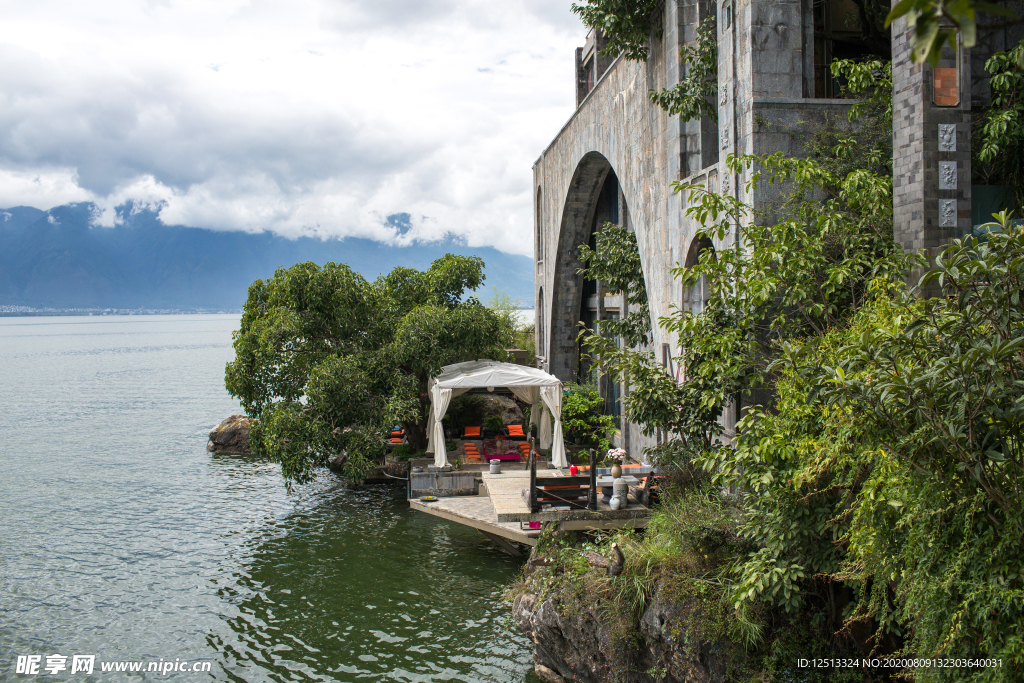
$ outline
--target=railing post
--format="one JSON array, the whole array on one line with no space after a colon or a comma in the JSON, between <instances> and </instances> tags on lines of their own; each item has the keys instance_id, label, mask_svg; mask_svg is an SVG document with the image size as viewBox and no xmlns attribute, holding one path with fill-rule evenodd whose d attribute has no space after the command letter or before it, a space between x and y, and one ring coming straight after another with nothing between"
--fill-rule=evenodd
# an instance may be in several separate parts
<instances>
[{"instance_id":1,"label":"railing post","mask_svg":"<svg viewBox=\"0 0 1024 683\"><path fill-rule=\"evenodd\" d=\"M531 446L530 465L530 497L530 512L533 513L539 512L539 506L537 502L537 492L536 481L537 477L536 470L536 455Z\"/></svg>"},{"instance_id":2,"label":"railing post","mask_svg":"<svg viewBox=\"0 0 1024 683\"><path fill-rule=\"evenodd\" d=\"M597 511L597 499L596 482L597 480L596 453L594 449L589 449L589 468L590 482L588 496L587 509L593 511Z\"/></svg>"}]
</instances>

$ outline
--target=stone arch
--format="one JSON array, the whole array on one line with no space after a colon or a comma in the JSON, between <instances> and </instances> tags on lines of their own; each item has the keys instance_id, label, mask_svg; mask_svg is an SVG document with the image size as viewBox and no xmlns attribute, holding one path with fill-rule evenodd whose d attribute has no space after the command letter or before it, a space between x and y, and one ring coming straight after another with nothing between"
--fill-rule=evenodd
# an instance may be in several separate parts
<instances>
[{"instance_id":1,"label":"stone arch","mask_svg":"<svg viewBox=\"0 0 1024 683\"><path fill-rule=\"evenodd\" d=\"M582 264L579 258L578 246L588 240L598 198L605 180L612 168L607 158L600 153L592 151L584 155L578 164L570 182L564 205L554 253L553 288L549 294L550 302L548 354L548 371L565 381L575 381L578 368L577 324L582 296L582 277L577 273Z\"/></svg>"},{"instance_id":2,"label":"stone arch","mask_svg":"<svg viewBox=\"0 0 1024 683\"><path fill-rule=\"evenodd\" d=\"M703 276L692 286L683 290L682 310L697 313L703 311L710 294L710 288L707 278ZM713 242L705 235L698 235L691 240L684 264L684 268L690 268L698 264L701 254L709 249L714 254Z\"/></svg>"}]
</instances>

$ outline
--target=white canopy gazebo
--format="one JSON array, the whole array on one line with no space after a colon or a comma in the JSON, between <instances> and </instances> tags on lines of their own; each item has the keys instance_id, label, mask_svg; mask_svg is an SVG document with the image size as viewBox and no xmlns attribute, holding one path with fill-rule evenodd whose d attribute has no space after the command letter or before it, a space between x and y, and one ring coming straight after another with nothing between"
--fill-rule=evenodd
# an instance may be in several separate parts
<instances>
[{"instance_id":1,"label":"white canopy gazebo","mask_svg":"<svg viewBox=\"0 0 1024 683\"><path fill-rule=\"evenodd\" d=\"M560 415L562 402L562 382L556 377L538 369L515 364L488 360L474 360L443 367L440 374L429 381L429 393L431 405L428 421L428 441L427 452L435 452L435 465L442 467L448 465L442 421L451 399L475 388L487 388L504 387L510 389L514 395L531 406L530 426L539 422L540 448L552 450L552 463L557 467L566 467L568 463L566 456ZM548 418L549 414L554 416L554 429Z\"/></svg>"}]
</instances>

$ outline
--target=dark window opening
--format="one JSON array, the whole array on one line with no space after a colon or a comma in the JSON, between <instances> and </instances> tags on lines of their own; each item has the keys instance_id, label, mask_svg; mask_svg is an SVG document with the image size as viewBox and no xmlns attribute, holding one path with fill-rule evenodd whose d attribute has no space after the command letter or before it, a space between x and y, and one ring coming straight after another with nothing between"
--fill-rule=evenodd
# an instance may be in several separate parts
<instances>
[{"instance_id":1,"label":"dark window opening","mask_svg":"<svg viewBox=\"0 0 1024 683\"><path fill-rule=\"evenodd\" d=\"M845 80L832 76L831 67L832 61L850 59L860 60L877 57L888 59L888 55L879 55L876 38L878 18L870 19L868 26L863 25L857 4L851 0L813 0L813 42L814 98L840 98L845 96L844 90ZM873 8L873 13L878 14L877 8Z\"/></svg>"}]
</instances>

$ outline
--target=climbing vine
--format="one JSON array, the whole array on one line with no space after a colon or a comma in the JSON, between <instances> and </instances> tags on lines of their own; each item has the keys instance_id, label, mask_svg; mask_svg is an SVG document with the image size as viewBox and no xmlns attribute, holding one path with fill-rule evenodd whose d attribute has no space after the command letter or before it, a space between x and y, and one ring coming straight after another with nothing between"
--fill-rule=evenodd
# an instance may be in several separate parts
<instances>
[{"instance_id":1,"label":"climbing vine","mask_svg":"<svg viewBox=\"0 0 1024 683\"><path fill-rule=\"evenodd\" d=\"M684 46L681 54L682 60L680 70L684 75L672 89L650 90L650 97L652 101L670 114L679 116L682 121L698 119L706 115L717 121L717 106L716 101L718 80L717 57L716 23L714 17L709 17L698 26L696 44Z\"/></svg>"}]
</instances>

